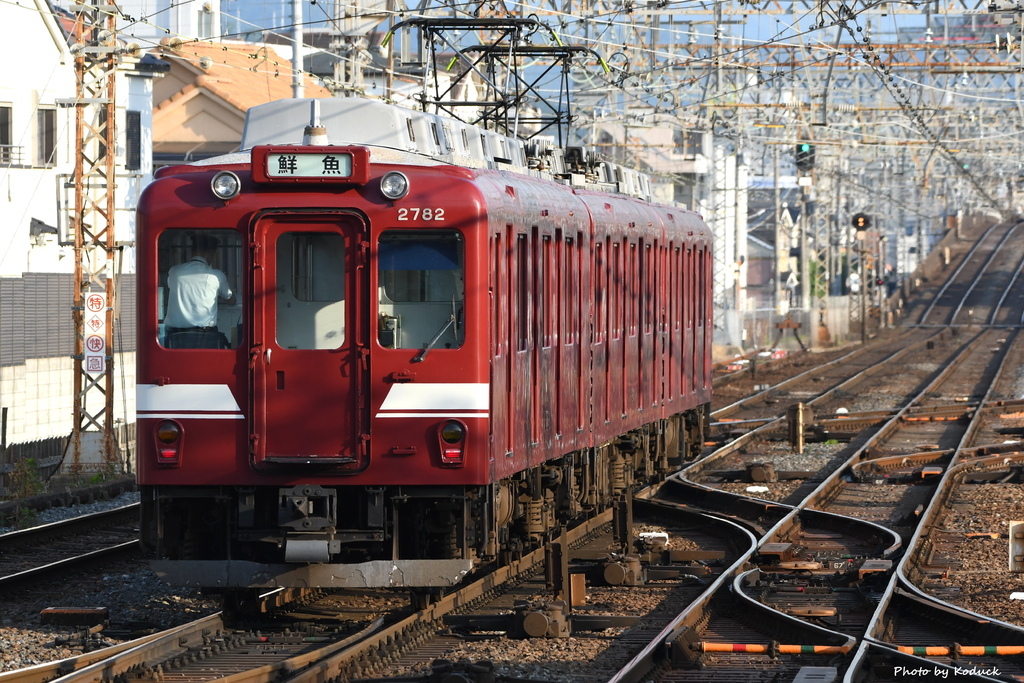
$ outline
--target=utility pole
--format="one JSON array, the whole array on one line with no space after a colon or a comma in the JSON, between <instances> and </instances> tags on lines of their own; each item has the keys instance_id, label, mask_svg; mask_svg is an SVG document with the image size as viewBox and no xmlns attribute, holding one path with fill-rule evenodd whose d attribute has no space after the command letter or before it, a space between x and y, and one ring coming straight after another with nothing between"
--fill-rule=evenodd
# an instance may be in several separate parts
<instances>
[{"instance_id":1,"label":"utility pole","mask_svg":"<svg viewBox=\"0 0 1024 683\"><path fill-rule=\"evenodd\" d=\"M364 4L359 0L334 0L334 14L335 20L332 24L331 52L340 58L334 63L334 87L344 92L359 91L364 89L363 76L367 60L366 50L369 44L366 37L369 19L381 11L383 2L371 2ZM390 96L389 86L393 77L391 67L394 63L389 63L389 68L385 76L387 96Z\"/></svg>"},{"instance_id":2,"label":"utility pole","mask_svg":"<svg viewBox=\"0 0 1024 683\"><path fill-rule=\"evenodd\" d=\"M72 461L63 465L67 472L99 472L119 469L113 422L113 382L114 358L112 340L114 300L114 252L116 122L115 81L120 55L117 40L115 6L89 0L73 6L75 14L74 43L71 48L75 61L77 88L74 104L76 157L74 176L74 212L67 222L74 234L75 268L73 315L76 332L74 363L74 422L72 436Z\"/></svg>"},{"instance_id":3,"label":"utility pole","mask_svg":"<svg viewBox=\"0 0 1024 683\"><path fill-rule=\"evenodd\" d=\"M788 223L783 226L780 180L780 147L776 144L773 149L773 187L774 209L775 243L774 276L775 285L774 298L775 312L780 314L784 311L788 313L788 303L783 275L788 268L790 254L789 247ZM786 300L786 307L782 302Z\"/></svg>"},{"instance_id":4,"label":"utility pole","mask_svg":"<svg viewBox=\"0 0 1024 683\"><path fill-rule=\"evenodd\" d=\"M811 304L813 281L810 271L811 259L809 253L810 244L809 233L813 224L808 214L809 205L807 188L800 187L800 214L798 222L799 230L800 264L799 268L800 288L800 308L810 316L811 310ZM810 320L816 334L817 320ZM811 343L816 343L816 336Z\"/></svg>"},{"instance_id":5,"label":"utility pole","mask_svg":"<svg viewBox=\"0 0 1024 683\"><path fill-rule=\"evenodd\" d=\"M293 57L292 61L293 71L293 81L292 86L293 98L302 98L304 94L304 68L302 52L302 46L304 39L302 20L302 7L301 0L292 0L292 19L293 23L292 32Z\"/></svg>"}]
</instances>

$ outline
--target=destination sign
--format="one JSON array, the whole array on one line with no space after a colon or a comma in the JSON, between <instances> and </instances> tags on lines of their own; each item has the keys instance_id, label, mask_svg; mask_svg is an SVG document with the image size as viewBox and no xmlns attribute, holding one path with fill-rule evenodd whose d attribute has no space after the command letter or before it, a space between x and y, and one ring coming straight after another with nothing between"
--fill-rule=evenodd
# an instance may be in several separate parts
<instances>
[{"instance_id":1,"label":"destination sign","mask_svg":"<svg viewBox=\"0 0 1024 683\"><path fill-rule=\"evenodd\" d=\"M312 153L272 153L267 155L267 175L272 178L295 177L325 178L330 177L348 177L352 175L352 154Z\"/></svg>"},{"instance_id":2,"label":"destination sign","mask_svg":"<svg viewBox=\"0 0 1024 683\"><path fill-rule=\"evenodd\" d=\"M252 151L252 179L258 183L285 183L308 184L336 183L364 185L369 179L370 167L370 150L360 146L321 146L275 145L254 147Z\"/></svg>"}]
</instances>

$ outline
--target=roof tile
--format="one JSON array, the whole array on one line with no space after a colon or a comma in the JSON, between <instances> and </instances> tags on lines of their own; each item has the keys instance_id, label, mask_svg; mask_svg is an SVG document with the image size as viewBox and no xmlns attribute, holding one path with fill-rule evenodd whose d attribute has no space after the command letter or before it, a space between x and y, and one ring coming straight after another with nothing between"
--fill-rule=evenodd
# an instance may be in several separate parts
<instances>
[{"instance_id":1,"label":"roof tile","mask_svg":"<svg viewBox=\"0 0 1024 683\"><path fill-rule=\"evenodd\" d=\"M256 105L292 97L293 63L279 56L271 47L242 43L187 42L176 46L166 41L153 52L166 61L183 66L196 74L195 85L226 101L243 112ZM304 75L304 97L331 97L332 93L308 75Z\"/></svg>"}]
</instances>

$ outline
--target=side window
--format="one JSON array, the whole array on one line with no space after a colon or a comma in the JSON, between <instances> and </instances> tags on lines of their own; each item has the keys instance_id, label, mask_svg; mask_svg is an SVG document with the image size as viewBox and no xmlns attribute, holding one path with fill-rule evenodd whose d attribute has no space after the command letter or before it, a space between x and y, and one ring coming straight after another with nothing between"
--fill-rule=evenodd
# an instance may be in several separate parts
<instances>
[{"instance_id":1,"label":"side window","mask_svg":"<svg viewBox=\"0 0 1024 683\"><path fill-rule=\"evenodd\" d=\"M530 305L528 240L525 235L518 234L516 244L515 283L513 290L515 299L516 315L514 323L516 330L516 351L524 351L528 348L530 340Z\"/></svg>"},{"instance_id":2,"label":"side window","mask_svg":"<svg viewBox=\"0 0 1024 683\"><path fill-rule=\"evenodd\" d=\"M167 348L182 349L219 349L238 348L242 327L241 284L242 240L240 233L230 230L205 230L173 229L161 234L158 244L158 319L159 343Z\"/></svg>"},{"instance_id":3,"label":"side window","mask_svg":"<svg viewBox=\"0 0 1024 683\"><path fill-rule=\"evenodd\" d=\"M593 279L595 286L594 297L596 318L594 328L594 343L603 343L606 339L606 332L608 328L607 309L608 288L606 282L606 268L604 257L603 243L597 241L594 246L594 270Z\"/></svg>"},{"instance_id":4,"label":"side window","mask_svg":"<svg viewBox=\"0 0 1024 683\"><path fill-rule=\"evenodd\" d=\"M382 233L378 247L378 341L384 348L429 350L436 348L459 348L463 344L465 331L464 303L465 256L462 235L455 231L418 231L393 230Z\"/></svg>"}]
</instances>

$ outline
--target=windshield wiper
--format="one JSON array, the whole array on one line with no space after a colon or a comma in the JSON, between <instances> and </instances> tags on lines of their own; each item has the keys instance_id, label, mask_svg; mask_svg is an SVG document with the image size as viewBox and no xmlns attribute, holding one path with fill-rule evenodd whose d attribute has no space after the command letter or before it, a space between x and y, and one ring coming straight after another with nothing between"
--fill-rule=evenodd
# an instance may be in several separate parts
<instances>
[{"instance_id":1,"label":"windshield wiper","mask_svg":"<svg viewBox=\"0 0 1024 683\"><path fill-rule=\"evenodd\" d=\"M450 318L430 341L410 362L419 362L423 361L427 354L438 342L450 326L455 325L454 332L456 339L458 336L458 320L457 322L458 313L456 301L453 295L452 302L452 310Z\"/></svg>"},{"instance_id":2,"label":"windshield wiper","mask_svg":"<svg viewBox=\"0 0 1024 683\"><path fill-rule=\"evenodd\" d=\"M423 361L429 351L433 348L448 329L450 327L455 323L455 316L453 315L448 320L430 341L410 362L414 363Z\"/></svg>"}]
</instances>

